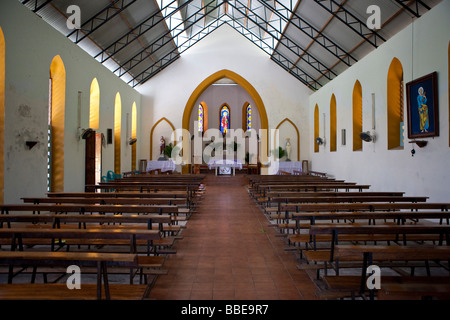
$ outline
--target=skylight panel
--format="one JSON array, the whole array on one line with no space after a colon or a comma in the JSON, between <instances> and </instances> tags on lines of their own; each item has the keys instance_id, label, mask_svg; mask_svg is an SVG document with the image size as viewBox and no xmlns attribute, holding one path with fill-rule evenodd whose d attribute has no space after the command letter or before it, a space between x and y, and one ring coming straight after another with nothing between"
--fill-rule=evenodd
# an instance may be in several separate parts
<instances>
[{"instance_id":1,"label":"skylight panel","mask_svg":"<svg viewBox=\"0 0 450 320\"><path fill-rule=\"evenodd\" d=\"M177 47L183 43L189 38L184 29L184 22L178 7L177 1L169 0L158 0L157 3L165 20L167 26L170 31L173 38L174 42Z\"/></svg>"}]
</instances>

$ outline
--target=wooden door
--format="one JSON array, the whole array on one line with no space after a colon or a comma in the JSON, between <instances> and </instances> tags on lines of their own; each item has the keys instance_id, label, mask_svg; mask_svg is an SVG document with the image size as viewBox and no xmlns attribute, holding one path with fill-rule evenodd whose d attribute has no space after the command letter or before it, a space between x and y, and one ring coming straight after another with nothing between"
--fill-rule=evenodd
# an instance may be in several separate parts
<instances>
[{"instance_id":1,"label":"wooden door","mask_svg":"<svg viewBox=\"0 0 450 320\"><path fill-rule=\"evenodd\" d=\"M95 169L96 139L96 135L94 131L93 133L89 134L85 141L85 192L92 192L95 190L86 186L95 184Z\"/></svg>"}]
</instances>

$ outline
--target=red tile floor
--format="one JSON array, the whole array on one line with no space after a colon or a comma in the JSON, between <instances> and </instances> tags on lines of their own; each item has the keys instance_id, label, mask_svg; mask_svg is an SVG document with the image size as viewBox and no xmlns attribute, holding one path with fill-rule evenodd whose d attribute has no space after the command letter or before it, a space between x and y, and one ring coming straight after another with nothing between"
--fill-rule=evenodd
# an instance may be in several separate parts
<instances>
[{"instance_id":1,"label":"red tile floor","mask_svg":"<svg viewBox=\"0 0 450 320\"><path fill-rule=\"evenodd\" d=\"M150 299L169 300L288 300L318 299L315 295L317 288L306 273L296 268L297 262L293 253L284 251L285 244L282 239L276 237L277 230L268 226L269 221L258 206L250 197L246 188L247 180L244 175L230 176L221 176L207 175L205 180L206 190L204 197L197 210L188 221L181 234L184 238L176 241L175 248L177 253L168 257L165 264L170 273L158 277L149 296Z\"/></svg>"}]
</instances>

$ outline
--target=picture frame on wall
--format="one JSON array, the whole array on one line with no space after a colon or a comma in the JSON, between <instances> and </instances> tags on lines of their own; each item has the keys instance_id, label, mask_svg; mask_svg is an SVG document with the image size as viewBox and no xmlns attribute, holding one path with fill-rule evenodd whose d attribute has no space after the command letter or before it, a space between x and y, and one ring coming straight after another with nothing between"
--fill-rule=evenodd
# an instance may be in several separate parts
<instances>
[{"instance_id":1,"label":"picture frame on wall","mask_svg":"<svg viewBox=\"0 0 450 320\"><path fill-rule=\"evenodd\" d=\"M414 80L406 84L407 104L408 130L408 138L410 139L430 137L439 136L439 113L437 79L437 71Z\"/></svg>"}]
</instances>

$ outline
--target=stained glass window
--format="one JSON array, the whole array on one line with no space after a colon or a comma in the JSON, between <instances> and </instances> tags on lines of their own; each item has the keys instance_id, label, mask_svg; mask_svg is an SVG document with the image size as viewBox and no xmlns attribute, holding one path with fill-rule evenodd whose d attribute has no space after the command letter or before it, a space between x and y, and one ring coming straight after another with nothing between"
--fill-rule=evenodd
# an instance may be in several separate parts
<instances>
[{"instance_id":1,"label":"stained glass window","mask_svg":"<svg viewBox=\"0 0 450 320\"><path fill-rule=\"evenodd\" d=\"M227 133L227 132L230 128L230 111L228 107L227 106L223 106L220 111L220 129L222 133Z\"/></svg>"},{"instance_id":2,"label":"stained glass window","mask_svg":"<svg viewBox=\"0 0 450 320\"><path fill-rule=\"evenodd\" d=\"M199 105L198 112L198 130L199 132L203 132L204 128L204 113L203 106L201 105Z\"/></svg>"},{"instance_id":3,"label":"stained glass window","mask_svg":"<svg viewBox=\"0 0 450 320\"><path fill-rule=\"evenodd\" d=\"M252 127L251 117L252 111L251 105L248 105L247 108L247 130L250 130Z\"/></svg>"}]
</instances>

